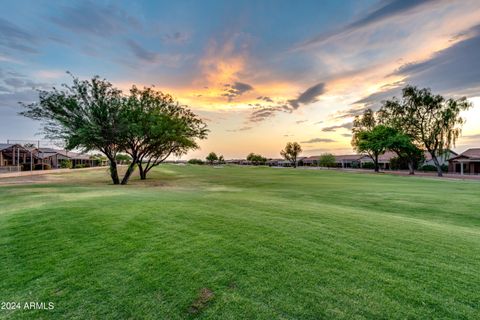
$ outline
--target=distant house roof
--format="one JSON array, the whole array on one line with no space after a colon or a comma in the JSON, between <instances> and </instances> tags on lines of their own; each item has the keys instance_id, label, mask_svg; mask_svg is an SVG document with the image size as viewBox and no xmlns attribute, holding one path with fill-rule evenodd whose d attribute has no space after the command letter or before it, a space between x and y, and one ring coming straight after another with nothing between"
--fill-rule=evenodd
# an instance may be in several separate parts
<instances>
[{"instance_id":1,"label":"distant house roof","mask_svg":"<svg viewBox=\"0 0 480 320\"><path fill-rule=\"evenodd\" d=\"M64 150L60 150L51 148L38 148L37 151L37 155L41 157L42 158L53 156L58 154L59 155L72 159L85 160L89 160L90 156L87 154L83 154Z\"/></svg>"},{"instance_id":2,"label":"distant house roof","mask_svg":"<svg viewBox=\"0 0 480 320\"><path fill-rule=\"evenodd\" d=\"M455 156L459 155L455 152L449 149L445 150L444 151L442 154L447 154L447 156L451 156L449 158L453 156ZM429 161L432 160L432 156L431 155L428 151L424 151L424 155L425 161Z\"/></svg>"},{"instance_id":3,"label":"distant house roof","mask_svg":"<svg viewBox=\"0 0 480 320\"><path fill-rule=\"evenodd\" d=\"M13 144L6 144L0 143L0 150L8 149L9 148L15 145Z\"/></svg>"},{"instance_id":4,"label":"distant house roof","mask_svg":"<svg viewBox=\"0 0 480 320\"><path fill-rule=\"evenodd\" d=\"M27 150L24 147L18 144L10 144L0 143L0 151L8 149L12 147L19 148L25 150Z\"/></svg>"},{"instance_id":5,"label":"distant house roof","mask_svg":"<svg viewBox=\"0 0 480 320\"><path fill-rule=\"evenodd\" d=\"M335 155L335 158L337 162L346 161L356 161L364 157L364 155L356 154L350 154L348 155Z\"/></svg>"},{"instance_id":6,"label":"distant house roof","mask_svg":"<svg viewBox=\"0 0 480 320\"><path fill-rule=\"evenodd\" d=\"M480 148L471 148L469 149L468 149L462 153L456 156L449 159L449 161L460 159L460 158L472 160L480 160Z\"/></svg>"},{"instance_id":7,"label":"distant house roof","mask_svg":"<svg viewBox=\"0 0 480 320\"><path fill-rule=\"evenodd\" d=\"M379 161L389 161L393 158L399 157L398 156L397 154L393 152L388 151L383 154L379 156Z\"/></svg>"}]
</instances>

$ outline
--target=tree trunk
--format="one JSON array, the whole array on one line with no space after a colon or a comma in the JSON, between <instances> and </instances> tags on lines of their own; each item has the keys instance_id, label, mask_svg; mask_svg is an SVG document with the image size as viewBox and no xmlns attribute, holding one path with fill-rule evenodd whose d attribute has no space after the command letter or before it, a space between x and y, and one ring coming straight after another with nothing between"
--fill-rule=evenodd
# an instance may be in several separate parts
<instances>
[{"instance_id":1,"label":"tree trunk","mask_svg":"<svg viewBox=\"0 0 480 320\"><path fill-rule=\"evenodd\" d=\"M434 152L430 152L433 161L437 169L437 175L438 177L442 177L443 175L442 169L440 164Z\"/></svg>"},{"instance_id":2,"label":"tree trunk","mask_svg":"<svg viewBox=\"0 0 480 320\"><path fill-rule=\"evenodd\" d=\"M414 165L413 160L410 160L408 161L409 175L414 175Z\"/></svg>"},{"instance_id":3,"label":"tree trunk","mask_svg":"<svg viewBox=\"0 0 480 320\"><path fill-rule=\"evenodd\" d=\"M130 177L134 171L136 163L137 162L132 161L132 162L129 166L123 178L121 183L122 185L126 185L128 182Z\"/></svg>"},{"instance_id":4,"label":"tree trunk","mask_svg":"<svg viewBox=\"0 0 480 320\"><path fill-rule=\"evenodd\" d=\"M116 159L109 158L110 164L110 171L112 182L115 186L116 185L120 184L119 176L118 175L117 164L115 160Z\"/></svg>"},{"instance_id":5,"label":"tree trunk","mask_svg":"<svg viewBox=\"0 0 480 320\"><path fill-rule=\"evenodd\" d=\"M147 174L146 170L144 170L143 164L139 163L138 164L140 178L141 180L145 180L146 178L146 174Z\"/></svg>"},{"instance_id":6,"label":"tree trunk","mask_svg":"<svg viewBox=\"0 0 480 320\"><path fill-rule=\"evenodd\" d=\"M378 155L375 155L374 160L374 170L377 174L379 172L378 157Z\"/></svg>"}]
</instances>

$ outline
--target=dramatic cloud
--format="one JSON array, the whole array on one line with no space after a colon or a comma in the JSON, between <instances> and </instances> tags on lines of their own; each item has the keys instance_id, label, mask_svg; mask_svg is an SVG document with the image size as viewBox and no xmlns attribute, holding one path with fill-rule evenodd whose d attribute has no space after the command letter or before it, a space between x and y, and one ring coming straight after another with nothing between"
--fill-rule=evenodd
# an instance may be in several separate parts
<instances>
[{"instance_id":1,"label":"dramatic cloud","mask_svg":"<svg viewBox=\"0 0 480 320\"><path fill-rule=\"evenodd\" d=\"M434 0L391 0L385 2L379 7L376 8L361 18L338 30L327 34L322 34L304 43L301 47L307 47L314 44L318 44L330 39L334 36L351 32L385 20L398 15L406 14L425 4L434 2Z\"/></svg>"},{"instance_id":2,"label":"dramatic cloud","mask_svg":"<svg viewBox=\"0 0 480 320\"><path fill-rule=\"evenodd\" d=\"M230 132L234 132L245 131L250 130L254 127L250 126L246 126L236 129L226 130Z\"/></svg>"},{"instance_id":3,"label":"dramatic cloud","mask_svg":"<svg viewBox=\"0 0 480 320\"><path fill-rule=\"evenodd\" d=\"M126 43L135 55L137 57L142 60L149 62L156 62L159 58L159 57L158 53L150 51L144 48L135 41L130 39L126 41Z\"/></svg>"},{"instance_id":4,"label":"dramatic cloud","mask_svg":"<svg viewBox=\"0 0 480 320\"><path fill-rule=\"evenodd\" d=\"M298 96L296 99L292 99L282 102L278 102L278 106L273 106L265 107L260 104L248 104L251 106L260 107L261 109L255 111L250 115L249 121L256 122L262 121L272 117L279 112L286 112L291 113L295 110L298 109L301 104L306 105L317 101L317 97L325 92L325 83L319 83L309 88ZM271 100L273 103L273 100L267 97L260 96L256 99L259 100L269 101L266 98ZM300 120L295 122L298 124L308 121L309 120Z\"/></svg>"},{"instance_id":5,"label":"dramatic cloud","mask_svg":"<svg viewBox=\"0 0 480 320\"><path fill-rule=\"evenodd\" d=\"M288 101L290 105L291 105L293 109L298 109L300 105L301 104L306 105L314 102L317 101L317 97L321 95L325 92L325 84L323 83L319 83L309 88L298 96L296 99L293 99Z\"/></svg>"},{"instance_id":6,"label":"dramatic cloud","mask_svg":"<svg viewBox=\"0 0 480 320\"><path fill-rule=\"evenodd\" d=\"M126 41L127 45L131 50L134 55L141 61L151 64L157 64L169 67L176 67L186 60L187 60L191 57L178 54L164 54L148 50L143 47L135 41L130 39Z\"/></svg>"},{"instance_id":7,"label":"dramatic cloud","mask_svg":"<svg viewBox=\"0 0 480 320\"><path fill-rule=\"evenodd\" d=\"M305 141L300 142L303 143L308 144L317 143L330 143L335 142L335 140L326 138L315 138Z\"/></svg>"},{"instance_id":8,"label":"dramatic cloud","mask_svg":"<svg viewBox=\"0 0 480 320\"><path fill-rule=\"evenodd\" d=\"M325 132L334 132L338 129L348 129L348 130L352 129L353 125L353 123L352 122L348 122L340 125L336 125L328 127L326 127L322 128L322 131Z\"/></svg>"},{"instance_id":9,"label":"dramatic cloud","mask_svg":"<svg viewBox=\"0 0 480 320\"><path fill-rule=\"evenodd\" d=\"M480 60L477 53L480 52L480 25L466 32L463 36L468 36L465 40L460 41L451 46L434 54L430 59L423 61L405 64L395 71L393 75L399 75L404 77L402 81L385 86L381 90L354 102L354 105L363 105L363 107L354 107L339 114L338 117L347 117L361 113L365 108L379 109L381 101L395 97L400 97L402 88L407 84L430 88L436 93L447 95L455 94L456 95L477 96L480 91Z\"/></svg>"},{"instance_id":10,"label":"dramatic cloud","mask_svg":"<svg viewBox=\"0 0 480 320\"><path fill-rule=\"evenodd\" d=\"M190 37L190 35L185 33L180 32L176 31L178 32L169 33L162 36L162 40L167 43L174 43L179 44L184 43L188 41Z\"/></svg>"},{"instance_id":11,"label":"dramatic cloud","mask_svg":"<svg viewBox=\"0 0 480 320\"><path fill-rule=\"evenodd\" d=\"M4 93L0 93L0 109L6 108L9 111L4 111L10 115L14 115L18 113L21 109L20 102L25 103L31 103L38 100L38 92L34 90L25 90L21 91L16 91Z\"/></svg>"},{"instance_id":12,"label":"dramatic cloud","mask_svg":"<svg viewBox=\"0 0 480 320\"><path fill-rule=\"evenodd\" d=\"M276 115L276 113L281 112L285 112L289 113L292 112L290 107L286 105L280 105L282 106L268 107L264 107L264 108L253 111L248 120L250 122L260 122L270 118Z\"/></svg>"},{"instance_id":13,"label":"dramatic cloud","mask_svg":"<svg viewBox=\"0 0 480 320\"><path fill-rule=\"evenodd\" d=\"M31 46L37 44L37 38L32 34L28 32L8 21L0 17L0 46L7 48L25 52L30 53L38 53L37 49Z\"/></svg>"},{"instance_id":14,"label":"dramatic cloud","mask_svg":"<svg viewBox=\"0 0 480 320\"><path fill-rule=\"evenodd\" d=\"M479 57L480 47L480 24L466 33L470 36L448 48L437 53L431 58L425 61L407 64L398 69L395 74L406 76L405 82L416 85L424 86L443 93L453 93L470 95L471 93L477 94L480 87L480 61Z\"/></svg>"},{"instance_id":15,"label":"dramatic cloud","mask_svg":"<svg viewBox=\"0 0 480 320\"><path fill-rule=\"evenodd\" d=\"M244 83L240 82L236 82L232 84L227 84L226 83L225 88L226 86L225 93L221 95L227 97L229 102L230 102L235 98L245 93L254 89L251 85Z\"/></svg>"},{"instance_id":16,"label":"dramatic cloud","mask_svg":"<svg viewBox=\"0 0 480 320\"><path fill-rule=\"evenodd\" d=\"M81 1L79 2L68 2L73 6L66 6L62 8L60 14L52 17L53 22L62 27L76 33L81 33L103 37L106 37L125 32L130 28L139 28L139 21L134 17L118 7L114 4L103 6L99 2L87 1Z\"/></svg>"},{"instance_id":17,"label":"dramatic cloud","mask_svg":"<svg viewBox=\"0 0 480 320\"><path fill-rule=\"evenodd\" d=\"M262 100L266 102L271 102L271 103L275 102L269 97L265 96L261 96L257 97L257 100Z\"/></svg>"}]
</instances>

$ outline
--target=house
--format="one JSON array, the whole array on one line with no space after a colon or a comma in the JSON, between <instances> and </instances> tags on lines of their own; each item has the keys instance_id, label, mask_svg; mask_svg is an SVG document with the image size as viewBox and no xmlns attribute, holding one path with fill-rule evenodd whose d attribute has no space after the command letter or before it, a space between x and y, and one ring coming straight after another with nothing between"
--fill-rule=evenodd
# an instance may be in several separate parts
<instances>
[{"instance_id":1,"label":"house","mask_svg":"<svg viewBox=\"0 0 480 320\"><path fill-rule=\"evenodd\" d=\"M45 167L46 165L49 168L60 168L62 161L71 161L73 168L78 167L89 167L103 165L105 165L104 161L91 159L90 155L63 150L48 148L31 148L25 147L19 144L0 143L0 171L27 171Z\"/></svg>"},{"instance_id":2,"label":"house","mask_svg":"<svg viewBox=\"0 0 480 320\"><path fill-rule=\"evenodd\" d=\"M335 155L335 162L337 167L342 168L356 168L360 167L361 163L361 161L360 161L364 156L365 155L354 154L350 154L348 155Z\"/></svg>"},{"instance_id":3,"label":"house","mask_svg":"<svg viewBox=\"0 0 480 320\"><path fill-rule=\"evenodd\" d=\"M8 144L0 143L0 171L20 171L24 169L30 168L36 163L37 159L34 153L30 150L24 147L19 144Z\"/></svg>"},{"instance_id":4,"label":"house","mask_svg":"<svg viewBox=\"0 0 480 320\"><path fill-rule=\"evenodd\" d=\"M393 152L388 151L378 156L378 160L379 168L383 170L387 170L391 169L390 163L392 159L397 157L397 154ZM363 155L358 161L360 162L360 167L362 167L367 163L372 163L373 165L373 161L371 157L367 155Z\"/></svg>"},{"instance_id":5,"label":"house","mask_svg":"<svg viewBox=\"0 0 480 320\"><path fill-rule=\"evenodd\" d=\"M270 166L283 167L289 167L291 166L291 162L284 159L269 159L268 161L267 159L266 165ZM303 160L307 157L298 157L297 160L297 166L302 166L303 164Z\"/></svg>"},{"instance_id":6,"label":"house","mask_svg":"<svg viewBox=\"0 0 480 320\"><path fill-rule=\"evenodd\" d=\"M448 172L451 173L458 173L462 175L465 174L480 174L480 148L471 148L456 156L449 159Z\"/></svg>"},{"instance_id":7,"label":"house","mask_svg":"<svg viewBox=\"0 0 480 320\"><path fill-rule=\"evenodd\" d=\"M302 161L304 166L318 166L320 156L311 156L303 159L303 161Z\"/></svg>"},{"instance_id":8,"label":"house","mask_svg":"<svg viewBox=\"0 0 480 320\"><path fill-rule=\"evenodd\" d=\"M458 155L457 153L449 149L448 149L444 151L444 152L437 156L437 160L438 160L440 165L449 165L448 160ZM425 151L424 154L425 161L424 161L423 165L431 165L435 166L435 164L430 153L427 151Z\"/></svg>"}]
</instances>

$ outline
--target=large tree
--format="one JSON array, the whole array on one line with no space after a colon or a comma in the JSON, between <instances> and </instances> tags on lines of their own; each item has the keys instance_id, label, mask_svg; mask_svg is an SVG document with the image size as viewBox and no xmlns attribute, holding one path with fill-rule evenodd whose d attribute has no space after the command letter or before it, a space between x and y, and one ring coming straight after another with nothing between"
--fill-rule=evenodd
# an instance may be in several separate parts
<instances>
[{"instance_id":1,"label":"large tree","mask_svg":"<svg viewBox=\"0 0 480 320\"><path fill-rule=\"evenodd\" d=\"M293 167L296 168L297 166L297 160L298 156L302 151L301 145L296 142L288 142L285 147L285 149L280 152L281 156L285 159L290 162Z\"/></svg>"},{"instance_id":2,"label":"large tree","mask_svg":"<svg viewBox=\"0 0 480 320\"><path fill-rule=\"evenodd\" d=\"M122 183L127 183L136 166L138 166L141 179L145 179L149 171L163 162L171 155L183 155L189 150L198 148L196 139L205 139L208 131L204 122L187 107L178 103L172 96L150 88L139 89L133 85L130 91L130 95L125 99L124 116L128 121L128 130L125 141L126 152L132 157L132 162L125 175Z\"/></svg>"},{"instance_id":3,"label":"large tree","mask_svg":"<svg viewBox=\"0 0 480 320\"><path fill-rule=\"evenodd\" d=\"M352 144L358 153L365 153L371 158L374 163L374 168L375 172L379 172L379 166L378 161L380 155L384 153L387 149L387 142L390 138L392 133L391 129L382 125L378 125L369 130L358 131L355 136L355 140Z\"/></svg>"},{"instance_id":4,"label":"large tree","mask_svg":"<svg viewBox=\"0 0 480 320\"><path fill-rule=\"evenodd\" d=\"M122 92L107 81L96 76L90 80L82 81L73 77L73 86L63 85L61 89L54 88L50 91L39 91L39 101L35 103L24 105L25 110L19 114L43 122L43 130L47 138L65 141L66 149L81 149L85 151L97 150L101 152L108 158L110 166L110 173L113 184L120 184L115 156L123 149L124 135L128 124L122 116L123 101Z\"/></svg>"},{"instance_id":5,"label":"large tree","mask_svg":"<svg viewBox=\"0 0 480 320\"><path fill-rule=\"evenodd\" d=\"M442 171L438 156L453 145L461 132L461 127L464 123L464 119L459 115L463 111L469 109L472 105L465 97L457 99L446 99L440 95L433 94L430 89L420 89L414 86L407 86L402 90L403 95L401 101L395 98L384 102L382 107L379 112L379 117L385 123L395 128L399 129L414 140L416 144L428 151L437 169L438 176L442 176Z\"/></svg>"}]
</instances>

